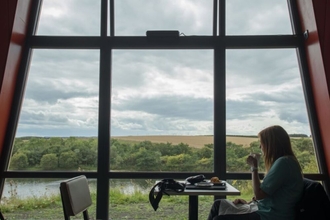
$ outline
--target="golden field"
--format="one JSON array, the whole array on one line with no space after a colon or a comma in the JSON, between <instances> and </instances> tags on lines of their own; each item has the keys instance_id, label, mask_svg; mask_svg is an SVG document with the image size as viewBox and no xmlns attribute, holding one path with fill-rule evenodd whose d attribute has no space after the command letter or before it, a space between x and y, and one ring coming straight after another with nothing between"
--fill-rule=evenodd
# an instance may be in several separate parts
<instances>
[{"instance_id":1,"label":"golden field","mask_svg":"<svg viewBox=\"0 0 330 220\"><path fill-rule=\"evenodd\" d=\"M133 142L150 141L153 143L170 143L174 145L176 145L180 143L184 143L189 145L189 146L197 148L201 148L206 144L212 144L213 142L213 136L209 135L201 136L169 136L163 135L161 136L113 136L112 138L125 141ZM251 142L257 141L259 139L256 137L245 137L227 136L226 141L245 146L245 147L249 146Z\"/></svg>"}]
</instances>

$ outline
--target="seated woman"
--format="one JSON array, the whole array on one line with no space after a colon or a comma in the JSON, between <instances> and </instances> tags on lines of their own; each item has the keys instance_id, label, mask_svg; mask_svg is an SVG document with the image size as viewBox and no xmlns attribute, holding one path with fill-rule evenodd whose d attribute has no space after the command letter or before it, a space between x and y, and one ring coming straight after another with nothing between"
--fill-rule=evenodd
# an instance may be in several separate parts
<instances>
[{"instance_id":1,"label":"seated woman","mask_svg":"<svg viewBox=\"0 0 330 220\"><path fill-rule=\"evenodd\" d=\"M253 191L254 193L254 198L257 202L257 211L251 213L243 214L219 215L219 209L223 200L216 200L213 205L209 214L208 220L219 219L238 219L261 220L292 220L295 216L294 208L301 197L303 189L303 177L301 168L292 150L290 139L286 131L281 126L271 126L259 132L258 136L261 144L260 146L265 164L266 174L261 184L258 173L258 161L254 156L250 155L247 159L247 164L251 166ZM247 203L245 200L237 199L232 202L236 205L240 203Z\"/></svg>"}]
</instances>

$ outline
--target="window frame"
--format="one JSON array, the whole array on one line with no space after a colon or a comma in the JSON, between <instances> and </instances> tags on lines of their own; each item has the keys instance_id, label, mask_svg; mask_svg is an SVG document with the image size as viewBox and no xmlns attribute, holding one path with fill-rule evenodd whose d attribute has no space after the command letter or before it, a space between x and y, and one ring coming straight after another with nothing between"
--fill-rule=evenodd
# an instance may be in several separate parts
<instances>
[{"instance_id":1,"label":"window frame","mask_svg":"<svg viewBox=\"0 0 330 220\"><path fill-rule=\"evenodd\" d=\"M100 29L101 35L96 37L72 36L35 36L41 0L33 2L27 40L20 67L12 111L9 121L8 131L5 136L4 146L0 164L2 180L0 186L2 192L5 178L69 178L79 175L85 175L89 178L97 179L97 218L108 219L109 201L109 179L146 179L169 178L183 179L191 175L196 175L200 173L188 172L115 172L109 170L110 140L111 96L111 64L112 49L152 49L156 50L169 49L208 49L214 51L214 156L214 172L205 172L205 176L217 176L221 179L230 179L247 180L251 179L251 173L239 173L227 172L225 164L226 158L226 114L225 109L226 99L225 73L226 49L293 48L297 50L302 82L311 129L313 137L316 156L320 170L320 174L303 174L307 178L324 181L328 179L322 143L318 125L310 81L304 46L304 35L300 27L300 23L296 5L294 0L287 0L293 29L293 35L226 36L225 29L225 1L213 0L213 36L186 36L171 40L163 38L153 40L141 36L137 37L131 36L127 37L115 36L114 29L114 0L101 0L101 25ZM13 144L24 92L32 49L100 49L99 102L98 137L98 160L103 162L98 164L97 171L93 172L68 171L53 172L7 171ZM110 36L107 36L108 27L110 27ZM108 8L110 13L107 17Z\"/></svg>"}]
</instances>

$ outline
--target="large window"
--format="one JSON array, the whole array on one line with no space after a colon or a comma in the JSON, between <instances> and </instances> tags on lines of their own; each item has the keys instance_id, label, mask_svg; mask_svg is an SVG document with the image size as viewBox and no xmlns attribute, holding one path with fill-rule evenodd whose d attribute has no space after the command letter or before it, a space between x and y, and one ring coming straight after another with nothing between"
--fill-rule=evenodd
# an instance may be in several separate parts
<instances>
[{"instance_id":1,"label":"large window","mask_svg":"<svg viewBox=\"0 0 330 220\"><path fill-rule=\"evenodd\" d=\"M41 184L59 184L60 180L82 174L87 176L96 191L93 198L97 205L91 215L99 219L123 216L134 219L148 212L143 204L148 203L146 193L155 180L166 178L184 179L189 176L203 173L208 177L216 176L230 181L245 192L250 192L245 181L250 179L245 159L248 154L259 150L258 132L268 126L276 124L283 126L291 136L293 148L306 175L312 174L315 179L323 179L319 171L314 149L320 148L317 134L311 128L316 127L310 113L313 107L306 108L309 96L307 72L300 65L304 58L297 57L296 50L300 47L301 35L294 35L287 0L260 0L256 1L240 0L169 0L165 1L143 0L43 0L40 8L36 31L27 40L26 55L20 73L24 88L18 88L16 101L17 123L13 120L15 131L7 137L13 143L4 177L8 178L5 187L8 192L15 192L11 184L20 187L41 178ZM172 37L160 36L152 38L146 36L147 30L178 30L179 36ZM125 201L138 207L133 217L125 209L122 216L118 211ZM186 204L187 199L179 199L173 212L173 220ZM200 208L203 218L209 209L211 200L203 197L204 210ZM127 199L127 194L136 196L137 200ZM11 193L6 193L6 201L10 201Z\"/></svg>"},{"instance_id":2,"label":"large window","mask_svg":"<svg viewBox=\"0 0 330 220\"><path fill-rule=\"evenodd\" d=\"M296 52L294 49L247 49L243 50L227 50L226 55L226 125L227 147L227 171L248 171L248 167L245 162L246 155L254 151L261 152L259 148L260 144L257 137L258 132L270 125L280 125L285 128L291 137L292 145L299 162L305 172L309 172L318 173L312 138L304 96ZM245 136L245 141L239 142L244 136Z\"/></svg>"},{"instance_id":3,"label":"large window","mask_svg":"<svg viewBox=\"0 0 330 220\"><path fill-rule=\"evenodd\" d=\"M51 170L55 171L62 170L96 170L97 158L97 133L99 94L98 88L99 80L99 50L65 50L35 49L31 60L30 69L16 134L16 140L12 152L12 156L9 168L15 170Z\"/></svg>"},{"instance_id":4,"label":"large window","mask_svg":"<svg viewBox=\"0 0 330 220\"><path fill-rule=\"evenodd\" d=\"M110 169L114 170L139 171L212 171L212 148L207 148L210 154L201 154L206 145L213 145L213 67L212 63L213 55L210 50L154 50L122 51L114 50L112 56L113 60L112 77L111 120L111 138L117 140L112 142L111 151Z\"/></svg>"}]
</instances>

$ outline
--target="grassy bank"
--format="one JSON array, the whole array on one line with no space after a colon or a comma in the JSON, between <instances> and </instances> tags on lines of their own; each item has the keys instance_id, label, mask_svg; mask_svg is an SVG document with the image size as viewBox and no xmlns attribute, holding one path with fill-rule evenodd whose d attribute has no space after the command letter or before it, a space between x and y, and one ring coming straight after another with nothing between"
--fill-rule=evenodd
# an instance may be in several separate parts
<instances>
[{"instance_id":1,"label":"grassy bank","mask_svg":"<svg viewBox=\"0 0 330 220\"><path fill-rule=\"evenodd\" d=\"M148 200L148 195L137 193L131 196L120 194L122 193L112 191L110 196L109 217L114 220L119 219L177 219L175 220L183 219L187 219L188 213L188 196L164 196L159 205L157 211L153 210ZM22 200L18 199L13 199L6 204L1 206L1 209L6 219L63 219L61 200L59 196L49 196L51 197L35 198ZM205 219L211 204L212 204L212 197L200 197L200 218ZM96 218L96 208L95 204L96 198L95 193L92 193L93 201L93 206L88 209L91 220ZM82 215L78 215L75 219L82 219Z\"/></svg>"},{"instance_id":2,"label":"grassy bank","mask_svg":"<svg viewBox=\"0 0 330 220\"><path fill-rule=\"evenodd\" d=\"M161 219L178 220L183 220L188 218L188 196L168 196L164 195L159 205L158 211L154 211L149 202L147 193L143 193L137 192L131 195L122 194L119 189L110 189L110 195L109 216L112 220L121 219L146 219L157 220ZM44 196L40 198L33 198L25 199L13 198L2 203L1 209L6 219L63 219L62 207L61 200L59 195L53 195L51 196ZM206 219L211 206L213 202L213 196L199 196L199 219ZM89 208L90 219L96 219L96 193L92 192L93 205ZM82 219L82 215L81 215L71 219ZM252 196L244 196L248 199Z\"/></svg>"}]
</instances>

